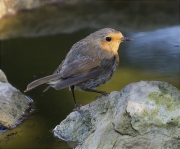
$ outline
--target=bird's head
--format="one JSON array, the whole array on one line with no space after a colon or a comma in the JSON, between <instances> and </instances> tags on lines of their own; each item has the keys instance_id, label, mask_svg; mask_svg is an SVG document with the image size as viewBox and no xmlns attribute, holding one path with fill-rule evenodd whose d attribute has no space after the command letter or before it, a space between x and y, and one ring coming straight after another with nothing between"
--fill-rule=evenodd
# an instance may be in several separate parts
<instances>
[{"instance_id":1,"label":"bird's head","mask_svg":"<svg viewBox=\"0 0 180 149\"><path fill-rule=\"evenodd\" d=\"M125 37L124 37L120 31L117 31L113 29L109 28L106 28L99 30L95 32L92 34L90 35L94 37L93 38L94 43L95 43L100 46L100 48L109 52L113 52L113 53L117 54L117 52L119 48L119 46L121 42L133 40L133 39Z\"/></svg>"}]
</instances>

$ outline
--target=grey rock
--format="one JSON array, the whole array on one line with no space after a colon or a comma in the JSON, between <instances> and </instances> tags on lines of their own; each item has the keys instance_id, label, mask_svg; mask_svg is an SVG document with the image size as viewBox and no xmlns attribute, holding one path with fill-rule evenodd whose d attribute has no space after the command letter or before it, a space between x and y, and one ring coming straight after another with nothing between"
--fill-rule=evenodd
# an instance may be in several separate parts
<instances>
[{"instance_id":1,"label":"grey rock","mask_svg":"<svg viewBox=\"0 0 180 149\"><path fill-rule=\"evenodd\" d=\"M26 111L29 107L29 103L33 101L24 95L18 90L8 83L5 75L1 70L0 72L0 128L12 128L14 127L22 121L25 117Z\"/></svg>"},{"instance_id":2,"label":"grey rock","mask_svg":"<svg viewBox=\"0 0 180 149\"><path fill-rule=\"evenodd\" d=\"M169 84L165 82L155 81L143 81L139 82L130 84L125 87L119 92L113 92L108 95L110 96L104 97L102 96L95 101L87 105L81 107L79 111L77 111L70 113L65 120L55 127L54 131L54 135L58 136L59 138L72 143L73 142L77 149L156 149L180 149L180 109L180 91L176 88Z\"/></svg>"},{"instance_id":3,"label":"grey rock","mask_svg":"<svg viewBox=\"0 0 180 149\"><path fill-rule=\"evenodd\" d=\"M6 83L8 83L7 77L6 76L2 70L0 70L0 81Z\"/></svg>"}]
</instances>

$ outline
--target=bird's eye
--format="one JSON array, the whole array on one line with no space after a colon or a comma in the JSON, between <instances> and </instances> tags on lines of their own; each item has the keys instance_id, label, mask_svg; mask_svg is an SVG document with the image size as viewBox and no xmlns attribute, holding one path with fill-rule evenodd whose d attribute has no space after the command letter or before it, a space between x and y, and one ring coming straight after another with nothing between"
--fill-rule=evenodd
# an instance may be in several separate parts
<instances>
[{"instance_id":1,"label":"bird's eye","mask_svg":"<svg viewBox=\"0 0 180 149\"><path fill-rule=\"evenodd\" d=\"M106 41L110 42L111 41L111 37L106 37Z\"/></svg>"}]
</instances>

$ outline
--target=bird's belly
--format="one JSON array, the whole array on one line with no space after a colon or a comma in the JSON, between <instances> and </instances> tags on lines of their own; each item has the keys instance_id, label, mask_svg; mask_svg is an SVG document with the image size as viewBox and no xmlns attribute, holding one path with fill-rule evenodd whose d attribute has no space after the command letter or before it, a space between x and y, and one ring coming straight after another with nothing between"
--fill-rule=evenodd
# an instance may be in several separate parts
<instances>
[{"instance_id":1,"label":"bird's belly","mask_svg":"<svg viewBox=\"0 0 180 149\"><path fill-rule=\"evenodd\" d=\"M106 83L112 78L113 72L108 72L110 73L103 74L98 76L94 78L92 78L84 82L80 83L76 85L75 84L75 89L82 90L83 90L83 88L95 89L97 87Z\"/></svg>"}]
</instances>

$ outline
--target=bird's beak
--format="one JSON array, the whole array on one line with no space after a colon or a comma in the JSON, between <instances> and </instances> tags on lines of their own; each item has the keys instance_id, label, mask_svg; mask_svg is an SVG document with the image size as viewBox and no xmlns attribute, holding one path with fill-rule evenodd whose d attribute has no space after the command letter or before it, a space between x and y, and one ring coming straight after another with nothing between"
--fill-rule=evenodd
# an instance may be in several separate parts
<instances>
[{"instance_id":1,"label":"bird's beak","mask_svg":"<svg viewBox=\"0 0 180 149\"><path fill-rule=\"evenodd\" d=\"M126 37L122 37L121 40L124 41L129 41L134 40L134 39Z\"/></svg>"}]
</instances>

